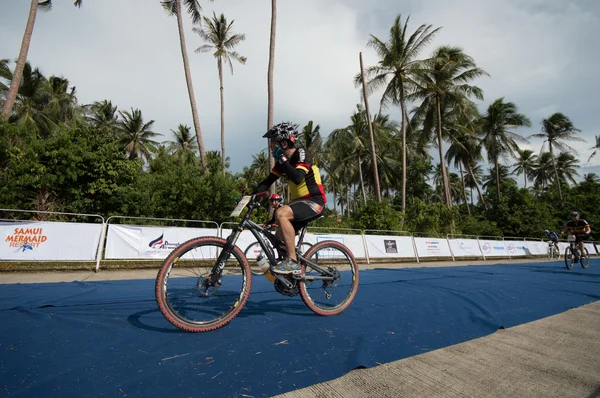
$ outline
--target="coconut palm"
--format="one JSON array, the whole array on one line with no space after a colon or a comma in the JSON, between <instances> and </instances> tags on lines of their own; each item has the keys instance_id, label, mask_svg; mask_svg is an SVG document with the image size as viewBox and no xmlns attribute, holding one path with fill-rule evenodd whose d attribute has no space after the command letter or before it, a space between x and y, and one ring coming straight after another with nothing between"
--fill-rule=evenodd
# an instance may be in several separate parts
<instances>
[{"instance_id":1,"label":"coconut palm","mask_svg":"<svg viewBox=\"0 0 600 398\"><path fill-rule=\"evenodd\" d=\"M320 133L320 124L315 126L313 121L311 119L301 130L296 138L296 142L302 147L309 150L314 156L321 152L323 140Z\"/></svg>"},{"instance_id":2,"label":"coconut palm","mask_svg":"<svg viewBox=\"0 0 600 398\"><path fill-rule=\"evenodd\" d=\"M598 149L600 149L600 136L595 136L595 145L591 148L593 151L588 160L588 162L595 156Z\"/></svg>"},{"instance_id":3,"label":"coconut palm","mask_svg":"<svg viewBox=\"0 0 600 398\"><path fill-rule=\"evenodd\" d=\"M357 109L351 117L351 124L343 128L335 129L328 138L331 145L338 153L342 153L346 155L341 161L337 163L337 167L346 167L349 161L358 166L359 178L360 185L363 201L366 201L366 196L363 172L363 166L362 162L368 151L365 139L368 135L368 128L364 110L361 105L357 105Z\"/></svg>"},{"instance_id":4,"label":"coconut palm","mask_svg":"<svg viewBox=\"0 0 600 398\"><path fill-rule=\"evenodd\" d=\"M556 160L556 167L559 177L561 181L569 181L574 184L577 183L574 177L579 177L577 171L579 167L579 161L575 157L575 156L568 152L561 152Z\"/></svg>"},{"instance_id":5,"label":"coconut palm","mask_svg":"<svg viewBox=\"0 0 600 398\"><path fill-rule=\"evenodd\" d=\"M204 171L208 173L208 168L205 148L196 104L188 58L183 26L182 9L182 2L186 7L188 13L194 24L199 23L201 19L201 8L198 0L165 0L160 2L169 15L175 15L177 21L180 43L185 75L190 103L192 111L192 116L200 153L201 164Z\"/></svg>"},{"instance_id":6,"label":"coconut palm","mask_svg":"<svg viewBox=\"0 0 600 398\"><path fill-rule=\"evenodd\" d=\"M597 183L595 184L600 183L600 177L594 173L590 173L583 175L583 182L586 183L592 184Z\"/></svg>"},{"instance_id":7,"label":"coconut palm","mask_svg":"<svg viewBox=\"0 0 600 398\"><path fill-rule=\"evenodd\" d=\"M504 102L504 98L499 98L489 105L486 113L481 118L481 144L486 151L487 155L488 161L494 165L494 169L497 173L502 169L498 166L500 158L506 159L509 155L514 156L519 147L516 141L523 142L527 142L527 139L518 134L511 131L510 130L520 127L532 125L530 121L524 114L518 113L516 104L509 102ZM496 187L498 199L500 199L500 177L498 174Z\"/></svg>"},{"instance_id":8,"label":"coconut palm","mask_svg":"<svg viewBox=\"0 0 600 398\"><path fill-rule=\"evenodd\" d=\"M218 18L214 12L212 19L205 16L203 17L205 28L193 28L193 31L199 35L202 39L208 43L196 49L196 53L203 52L214 51L213 55L217 60L217 66L219 79L220 89L221 123L221 150L223 170L225 172L225 142L224 119L224 97L223 74L223 63L229 65L232 75L233 69L232 59L242 64L246 62L246 57L242 56L233 50L238 44L245 40L245 34L233 34L232 30L233 20L228 23L223 13Z\"/></svg>"},{"instance_id":9,"label":"coconut palm","mask_svg":"<svg viewBox=\"0 0 600 398\"><path fill-rule=\"evenodd\" d=\"M105 127L112 128L116 126L118 121L117 106L113 106L111 101L105 99L105 100L99 102L95 102L90 106L88 106L89 112L87 118L87 120L97 127Z\"/></svg>"},{"instance_id":10,"label":"coconut palm","mask_svg":"<svg viewBox=\"0 0 600 398\"><path fill-rule=\"evenodd\" d=\"M437 134L437 141L442 171L442 178L444 193L448 207L451 207L451 195L444 158L443 139L443 125L442 110L446 107L468 109L472 107L469 97L473 96L479 99L483 99L483 91L478 87L467 84L472 80L488 73L476 66L473 58L464 53L461 49L456 47L443 46L436 49L432 57L424 62L422 67L415 73L413 81L415 87L414 92L407 96L407 100L421 101L415 113L418 120L423 120L423 128L426 134L436 126Z\"/></svg>"},{"instance_id":11,"label":"coconut palm","mask_svg":"<svg viewBox=\"0 0 600 398\"><path fill-rule=\"evenodd\" d=\"M188 163L195 164L197 159L195 154L198 149L197 143L193 135L189 126L180 124L176 130L171 130L175 138L175 141L167 141L163 142L167 145L167 150L169 150L176 159L184 163Z\"/></svg>"},{"instance_id":12,"label":"coconut palm","mask_svg":"<svg viewBox=\"0 0 600 398\"><path fill-rule=\"evenodd\" d=\"M561 113L557 112L542 121L542 132L530 136L544 139L544 145L547 144L551 157L554 170L556 183L558 188L560 200L563 201L562 191L560 185L560 180L553 151L556 148L561 151L567 151L574 152L576 151L564 142L567 141L585 141L575 135L582 130L576 129L568 117Z\"/></svg>"},{"instance_id":13,"label":"coconut palm","mask_svg":"<svg viewBox=\"0 0 600 398\"><path fill-rule=\"evenodd\" d=\"M0 59L0 100L2 100L3 95L8 91L9 87L2 80L3 78L6 82L10 82L12 79L12 73L8 65L10 61L7 59Z\"/></svg>"},{"instance_id":14,"label":"coconut palm","mask_svg":"<svg viewBox=\"0 0 600 398\"><path fill-rule=\"evenodd\" d=\"M366 69L367 89L369 93L385 85L385 90L381 102L382 108L391 103L399 105L401 109L401 127L402 157L403 161L402 170L402 208L404 214L406 205L406 175L407 161L406 138L408 122L408 114L406 108L406 92L410 90L413 77L413 72L419 62L417 58L421 50L429 43L440 28L432 29L431 25L422 25L411 35L407 38L407 29L410 16L402 24L401 15L398 15L390 29L389 42L384 42L372 34L367 45L374 48L380 59L377 66L371 66ZM355 79L356 84L362 83L362 77L358 74Z\"/></svg>"},{"instance_id":15,"label":"coconut palm","mask_svg":"<svg viewBox=\"0 0 600 398\"><path fill-rule=\"evenodd\" d=\"M482 182L484 172L482 166L478 164L475 160L471 160L468 165L469 173L465 177L464 182L467 187L471 189L471 204L473 204L473 188L476 188L479 196L479 199L484 206L484 208L487 208L486 202L485 202L479 186Z\"/></svg>"},{"instance_id":16,"label":"coconut palm","mask_svg":"<svg viewBox=\"0 0 600 398\"><path fill-rule=\"evenodd\" d=\"M41 136L47 136L56 125L44 112L44 105L47 101L47 91L48 93L47 79L38 68L33 69L30 64L26 61L22 74L21 82L13 110L10 116L9 121L17 124L20 129L32 131Z\"/></svg>"},{"instance_id":17,"label":"coconut palm","mask_svg":"<svg viewBox=\"0 0 600 398\"><path fill-rule=\"evenodd\" d=\"M3 106L1 118L3 120L8 120L12 112L17 96L27 58L29 47L31 40L38 9L45 11L49 11L52 6L52 0L46 0L41 1L37 0L31 0L30 10L26 27L16 65L8 92ZM76 0L73 4L77 7L81 7L82 3L82 0Z\"/></svg>"},{"instance_id":18,"label":"coconut palm","mask_svg":"<svg viewBox=\"0 0 600 398\"><path fill-rule=\"evenodd\" d=\"M268 103L267 126L267 130L274 126L274 112L273 83L275 53L276 31L277 0L271 0L271 17L270 32L269 51L269 55L267 79ZM268 155L269 163L267 171L271 170L274 166L274 159L271 152L272 148L270 140L267 140ZM275 192L273 185L270 189L271 194ZM272 212L271 207L269 212Z\"/></svg>"},{"instance_id":19,"label":"coconut palm","mask_svg":"<svg viewBox=\"0 0 600 398\"><path fill-rule=\"evenodd\" d=\"M537 158L533 173L534 183L537 186L541 186L542 190L543 190L552 182L554 171L552 156L549 152L541 152Z\"/></svg>"},{"instance_id":20,"label":"coconut palm","mask_svg":"<svg viewBox=\"0 0 600 398\"><path fill-rule=\"evenodd\" d=\"M151 130L154 120L144 123L143 117L140 110L131 108L131 112L126 111L124 112L118 111L122 119L118 122L118 126L120 133L120 141L129 157L130 161L140 157L148 161L151 157L151 153L155 151L156 147L159 143L151 138L161 135L152 131Z\"/></svg>"},{"instance_id":21,"label":"coconut palm","mask_svg":"<svg viewBox=\"0 0 600 398\"><path fill-rule=\"evenodd\" d=\"M489 173L483 179L483 188L487 191L491 190L495 186L497 187L498 183L501 185L509 181L514 181L510 176L510 172L508 166L498 164L498 170L495 169L495 166L489 169Z\"/></svg>"},{"instance_id":22,"label":"coconut palm","mask_svg":"<svg viewBox=\"0 0 600 398\"><path fill-rule=\"evenodd\" d=\"M532 178L534 170L536 166L537 154L536 156L532 150L523 150L517 147L516 151L517 155L516 159L516 163L514 165L513 174L519 175L523 174L524 178L524 188L527 188L527 177Z\"/></svg>"}]
</instances>

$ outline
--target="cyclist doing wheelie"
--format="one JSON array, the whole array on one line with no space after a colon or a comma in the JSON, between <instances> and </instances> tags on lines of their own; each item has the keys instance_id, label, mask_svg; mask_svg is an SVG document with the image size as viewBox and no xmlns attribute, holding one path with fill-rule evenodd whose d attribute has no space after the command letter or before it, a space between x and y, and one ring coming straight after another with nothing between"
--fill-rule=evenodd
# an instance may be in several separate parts
<instances>
[{"instance_id":1,"label":"cyclist doing wheelie","mask_svg":"<svg viewBox=\"0 0 600 398\"><path fill-rule=\"evenodd\" d=\"M570 215L572 220L568 222L560 235L565 235L568 231L575 236L575 242L578 244L580 253L585 253L584 248L584 241L589 238L591 233L591 229L589 223L585 220L581 218L578 212L574 211Z\"/></svg>"},{"instance_id":2,"label":"cyclist doing wheelie","mask_svg":"<svg viewBox=\"0 0 600 398\"><path fill-rule=\"evenodd\" d=\"M253 193L265 192L281 176L285 176L288 181L291 203L282 206L274 213L278 228L276 235L283 240L287 253L287 258L277 264L273 271L282 274L299 273L301 268L297 261L295 249L295 234L310 221L319 217L323 212L326 201L325 191L322 184L318 167L313 164L312 154L307 149L295 147L297 131L291 123L280 123L269 129L263 138L269 138L275 147L273 154L276 164L267 178L259 184Z\"/></svg>"}]
</instances>

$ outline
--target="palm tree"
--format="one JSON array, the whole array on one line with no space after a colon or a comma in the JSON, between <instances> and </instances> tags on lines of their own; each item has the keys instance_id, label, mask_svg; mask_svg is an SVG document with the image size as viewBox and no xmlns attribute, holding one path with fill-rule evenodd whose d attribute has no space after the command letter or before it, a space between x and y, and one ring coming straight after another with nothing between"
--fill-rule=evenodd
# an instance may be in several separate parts
<instances>
[{"instance_id":1,"label":"palm tree","mask_svg":"<svg viewBox=\"0 0 600 398\"><path fill-rule=\"evenodd\" d=\"M509 130L524 126L530 126L531 122L524 114L518 113L516 105L511 102L504 102L504 98L499 98L488 106L487 113L481 117L482 128L481 135L482 133L481 145L486 149L488 161L494 164L494 170L499 173L500 169L498 163L500 158L506 158L509 154L513 157L518 149L516 141L527 142L527 139ZM500 177L498 174L496 187L498 199L500 199Z\"/></svg>"},{"instance_id":2,"label":"palm tree","mask_svg":"<svg viewBox=\"0 0 600 398\"><path fill-rule=\"evenodd\" d=\"M483 177L483 186L486 191L491 190L493 186L497 186L499 184L503 184L507 182L513 180L510 177L510 172L508 166L503 165L498 163L498 171L495 166L489 169L489 174Z\"/></svg>"},{"instance_id":3,"label":"palm tree","mask_svg":"<svg viewBox=\"0 0 600 398\"><path fill-rule=\"evenodd\" d=\"M121 134L120 140L131 161L137 158L143 158L147 160L151 159L151 153L156 150L155 145L156 147L159 143L151 138L161 135L150 130L155 120L144 123L142 114L140 110L131 108L131 112L126 111L124 112L118 111L122 119L117 123Z\"/></svg>"},{"instance_id":4,"label":"palm tree","mask_svg":"<svg viewBox=\"0 0 600 398\"><path fill-rule=\"evenodd\" d=\"M184 70L192 113L193 121L200 152L201 165L204 171L208 173L208 168L206 154L200 124L195 98L192 81L184 35L182 14L181 9L181 2L183 1L194 24L199 23L201 19L200 13L201 9L198 0L165 0L160 3L168 13L176 16L180 41L181 52L184 66Z\"/></svg>"},{"instance_id":5,"label":"palm tree","mask_svg":"<svg viewBox=\"0 0 600 398\"><path fill-rule=\"evenodd\" d=\"M558 172L559 178L563 181L569 181L574 184L577 184L575 177L580 175L577 172L579 165L579 161L571 153L567 152L561 152L556 160L556 168Z\"/></svg>"},{"instance_id":6,"label":"palm tree","mask_svg":"<svg viewBox=\"0 0 600 398\"><path fill-rule=\"evenodd\" d=\"M117 106L113 106L111 101L105 99L100 102L95 102L90 106L88 106L89 110L89 115L87 116L87 120L97 127L105 127L112 128L116 126L118 121Z\"/></svg>"},{"instance_id":7,"label":"palm tree","mask_svg":"<svg viewBox=\"0 0 600 398\"><path fill-rule=\"evenodd\" d=\"M196 160L195 152L197 151L198 147L194 137L191 132L191 127L180 124L176 130L171 130L171 131L175 137L175 141L166 141L167 149L172 152L173 156L184 163L190 163L194 164Z\"/></svg>"},{"instance_id":8,"label":"palm tree","mask_svg":"<svg viewBox=\"0 0 600 398\"><path fill-rule=\"evenodd\" d=\"M413 72L416 66L420 61L416 60L419 53L433 38L436 33L440 28L432 29L431 25L422 25L407 39L406 32L410 16L406 18L403 25L401 21L401 15L398 15L390 29L389 41L385 42L372 35L368 42L368 46L374 48L380 59L377 66L367 67L366 74L368 91L371 92L379 87L386 86L381 102L382 108L390 103L399 104L401 109L402 161L402 210L405 215L406 201L406 176L407 162L406 137L408 122L408 116L406 108L406 93L412 86ZM359 74L355 79L356 84L362 83L362 78Z\"/></svg>"},{"instance_id":9,"label":"palm tree","mask_svg":"<svg viewBox=\"0 0 600 398\"><path fill-rule=\"evenodd\" d=\"M588 183L592 183L590 184L596 183L600 183L600 177L594 173L590 173L583 175L583 182Z\"/></svg>"},{"instance_id":10,"label":"palm tree","mask_svg":"<svg viewBox=\"0 0 600 398\"><path fill-rule=\"evenodd\" d=\"M359 180L363 201L366 202L366 195L362 165L362 159L366 156L367 148L365 143L365 139L368 135L368 128L364 110L361 105L357 105L357 109L351 117L351 124L343 128L336 129L330 134L329 139L341 154L342 153L346 155L344 159L338 163L337 167L347 167L348 161L358 165Z\"/></svg>"},{"instance_id":11,"label":"palm tree","mask_svg":"<svg viewBox=\"0 0 600 398\"><path fill-rule=\"evenodd\" d=\"M534 183L537 186L541 186L543 191L551 182L553 178L553 164L552 155L548 152L541 152L537 158L533 173Z\"/></svg>"},{"instance_id":12,"label":"palm tree","mask_svg":"<svg viewBox=\"0 0 600 398\"><path fill-rule=\"evenodd\" d=\"M473 199L472 195L473 191L472 188L476 188L478 193L479 199L487 210L487 206L481 191L479 187L483 179L483 170L482 166L478 164L475 160L471 160L468 164L468 168L469 172L465 177L465 185L471 189L471 204L473 204Z\"/></svg>"},{"instance_id":13,"label":"palm tree","mask_svg":"<svg viewBox=\"0 0 600 398\"><path fill-rule=\"evenodd\" d=\"M461 49L456 47L442 46L437 49L431 58L425 61L422 68L415 72L413 83L415 87L414 92L406 97L408 100L421 101L415 113L419 120L423 120L423 129L427 131L437 126L437 141L442 171L442 182L447 206L451 207L452 202L446 167L444 161L443 138L443 126L442 109L451 108L471 109L472 107L469 97L473 96L479 99L483 99L483 92L479 87L469 85L468 82L483 75L489 75L484 70L476 66L473 58L464 53Z\"/></svg>"},{"instance_id":14,"label":"palm tree","mask_svg":"<svg viewBox=\"0 0 600 398\"><path fill-rule=\"evenodd\" d=\"M524 188L527 188L527 177L532 178L536 164L537 157L532 150L522 150L519 148L516 149L517 155L517 160L514 166L513 174L519 175L524 174Z\"/></svg>"},{"instance_id":15,"label":"palm tree","mask_svg":"<svg viewBox=\"0 0 600 398\"><path fill-rule=\"evenodd\" d=\"M562 203L563 199L562 192L560 185L560 181L553 152L555 147L561 151L569 151L574 152L576 151L564 142L567 141L584 141L574 135L582 130L576 129L569 118L560 112L557 112L542 121L542 131L543 132L531 135L531 137L544 138L544 146L547 142L551 157L560 199Z\"/></svg>"},{"instance_id":16,"label":"palm tree","mask_svg":"<svg viewBox=\"0 0 600 398\"><path fill-rule=\"evenodd\" d=\"M277 0L271 0L271 14L270 37L269 51L268 74L267 80L268 96L267 130L274 126L274 121L273 77L274 71L275 52L276 32L277 1ZM274 166L274 159L272 156L272 148L270 140L267 140L267 142L269 165L266 171L270 171ZM270 189L271 194L276 191L273 185ZM270 207L270 214L272 211Z\"/></svg>"},{"instance_id":17,"label":"palm tree","mask_svg":"<svg viewBox=\"0 0 600 398\"><path fill-rule=\"evenodd\" d=\"M38 1L40 0L31 0L30 10L26 27L16 65L6 99L4 103L1 118L3 120L8 120L11 114L14 104L16 100L23 72L27 59L29 47L31 40L38 8L43 11L47 11L51 9L53 1L49 0ZM74 5L81 8L82 0L75 0Z\"/></svg>"},{"instance_id":18,"label":"palm tree","mask_svg":"<svg viewBox=\"0 0 600 398\"><path fill-rule=\"evenodd\" d=\"M236 45L245 40L245 34L233 34L232 31L233 20L228 24L224 14L221 14L219 18L213 12L213 18L202 17L207 30L201 29L193 28L194 32L200 35L202 39L209 43L202 46L196 49L196 53L203 52L214 51L213 55L217 60L217 64L220 87L221 123L221 151L223 170L225 172L225 143L224 120L224 105L223 68L223 62L229 66L233 76L233 67L231 58L245 65L247 58L232 50Z\"/></svg>"},{"instance_id":19,"label":"palm tree","mask_svg":"<svg viewBox=\"0 0 600 398\"><path fill-rule=\"evenodd\" d=\"M595 136L595 145L591 148L593 151L588 160L588 162L595 156L598 149L600 149L600 134L599 136Z\"/></svg>"},{"instance_id":20,"label":"palm tree","mask_svg":"<svg viewBox=\"0 0 600 398\"><path fill-rule=\"evenodd\" d=\"M9 82L12 80L12 73L8 65L10 61L7 59L0 59L0 79L3 79ZM8 91L9 87L0 80L0 100L2 94Z\"/></svg>"}]
</instances>

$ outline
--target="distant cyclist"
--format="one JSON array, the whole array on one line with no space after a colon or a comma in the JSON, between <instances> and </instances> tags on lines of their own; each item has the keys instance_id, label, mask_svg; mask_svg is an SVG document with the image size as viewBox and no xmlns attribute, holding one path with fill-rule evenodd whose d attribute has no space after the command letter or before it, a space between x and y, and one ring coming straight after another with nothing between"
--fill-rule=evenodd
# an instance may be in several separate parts
<instances>
[{"instance_id":1,"label":"distant cyclist","mask_svg":"<svg viewBox=\"0 0 600 398\"><path fill-rule=\"evenodd\" d=\"M573 211L570 216L571 220L566 225L561 234L565 235L569 230L571 234L575 235L576 240L574 241L579 244L580 253L585 253L584 248L584 241L590 237L591 232L591 228L588 222L580 217L579 212Z\"/></svg>"},{"instance_id":2,"label":"distant cyclist","mask_svg":"<svg viewBox=\"0 0 600 398\"><path fill-rule=\"evenodd\" d=\"M550 231L546 229L544 232L545 237L548 242L549 243L553 243L557 250L559 250L558 241L559 237L558 236L554 231Z\"/></svg>"},{"instance_id":3,"label":"distant cyclist","mask_svg":"<svg viewBox=\"0 0 600 398\"><path fill-rule=\"evenodd\" d=\"M279 194L275 193L269 197L269 201L273 210L273 215L271 219L264 224L265 227L269 229L274 229L276 226L276 212L279 208L283 206L282 202L282 198Z\"/></svg>"}]
</instances>

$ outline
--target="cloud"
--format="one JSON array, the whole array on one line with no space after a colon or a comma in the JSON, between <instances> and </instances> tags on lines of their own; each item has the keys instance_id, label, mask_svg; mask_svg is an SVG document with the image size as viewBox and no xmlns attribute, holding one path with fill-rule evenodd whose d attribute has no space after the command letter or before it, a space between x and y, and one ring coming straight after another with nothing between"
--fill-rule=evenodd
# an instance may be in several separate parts
<instances>
[{"instance_id":1,"label":"cloud","mask_svg":"<svg viewBox=\"0 0 600 398\"><path fill-rule=\"evenodd\" d=\"M353 77L359 71L358 54L362 50L366 66L376 64L377 56L366 45L370 33L386 40L395 15L411 16L409 31L414 31L421 23L443 28L422 55L427 57L438 44L459 45L492 75L474 82L485 90L485 102L478 104L482 112L495 98L504 97L532 119L532 128L518 130L523 135L539 132L540 121L558 110L571 118L587 142L574 144L586 166L595 134L600 134L598 117L600 82L596 77L600 54L593 50L600 35L600 4L590 0L565 2L558 0L471 0L414 2L407 0L333 0L329 1L307 0L300 2L280 0L278 4L275 73L275 121L292 120L302 125L312 119L326 134L335 128L347 125L356 103L360 102L360 91L353 85ZM166 15L158 1L136 0L86 1L80 10L65 2L56 2L51 12L38 14L29 55L30 60L47 74L63 75L76 85L80 102L87 103L108 98L122 109L141 108L146 119L154 119L156 131L171 139L170 130L181 124L193 126L175 19ZM267 125L267 75L271 2L230 1L202 2L207 15L224 13L228 20L234 20L233 31L246 34L246 40L236 48L239 53L248 57L247 65L234 65L234 74L224 73L226 147L234 171L241 171L266 144L261 137ZM219 91L216 62L211 53L197 54L193 51L204 43L192 30L191 21L186 17L184 25L196 99L207 150L220 150L220 120ZM0 43L0 57L16 58L30 6L25 2L1 2L0 7L0 24L3 34ZM372 112L378 109L379 97L375 94L370 97ZM388 111L398 121L400 112L392 106ZM532 150L539 150L541 142L531 141ZM588 167L595 167L599 161L594 158Z\"/></svg>"}]
</instances>

